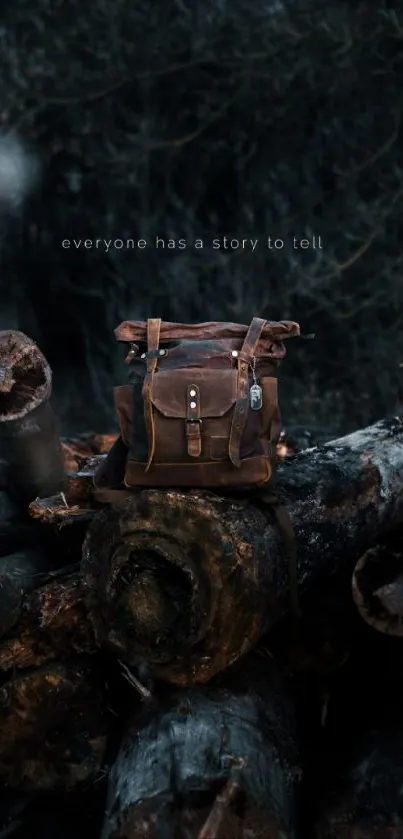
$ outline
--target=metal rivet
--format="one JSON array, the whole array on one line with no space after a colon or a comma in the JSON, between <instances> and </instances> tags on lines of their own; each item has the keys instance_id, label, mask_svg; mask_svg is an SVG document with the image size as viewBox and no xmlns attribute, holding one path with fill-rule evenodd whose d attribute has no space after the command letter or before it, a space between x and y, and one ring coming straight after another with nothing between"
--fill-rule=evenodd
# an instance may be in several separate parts
<instances>
[{"instance_id":1,"label":"metal rivet","mask_svg":"<svg viewBox=\"0 0 403 839\"><path fill-rule=\"evenodd\" d=\"M238 351L234 350L233 350L231 354L233 355L231 356L235 358L238 357Z\"/></svg>"},{"instance_id":2,"label":"metal rivet","mask_svg":"<svg viewBox=\"0 0 403 839\"><path fill-rule=\"evenodd\" d=\"M146 358L146 353L142 353L144 354L141 354L141 359L142 359Z\"/></svg>"},{"instance_id":3,"label":"metal rivet","mask_svg":"<svg viewBox=\"0 0 403 839\"><path fill-rule=\"evenodd\" d=\"M193 388L191 391L190 389L190 395L191 397L195 397L196 396L196 392Z\"/></svg>"},{"instance_id":4,"label":"metal rivet","mask_svg":"<svg viewBox=\"0 0 403 839\"><path fill-rule=\"evenodd\" d=\"M196 408L197 404L196 402L192 401L191 403L190 401L190 406L192 409Z\"/></svg>"}]
</instances>

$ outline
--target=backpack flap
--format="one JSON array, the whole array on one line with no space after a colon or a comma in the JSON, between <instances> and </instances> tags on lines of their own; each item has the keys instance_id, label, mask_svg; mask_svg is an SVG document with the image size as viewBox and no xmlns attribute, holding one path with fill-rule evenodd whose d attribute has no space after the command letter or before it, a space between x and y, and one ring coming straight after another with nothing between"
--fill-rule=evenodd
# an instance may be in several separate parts
<instances>
[{"instance_id":1,"label":"backpack flap","mask_svg":"<svg viewBox=\"0 0 403 839\"><path fill-rule=\"evenodd\" d=\"M210 444L215 438L226 442L226 447L222 454L223 458L228 457L228 450L233 410L237 396L237 370L213 370L198 368L161 371L154 376L150 394L156 443L154 458L160 462L180 462L193 458L211 459L214 446Z\"/></svg>"}]
</instances>

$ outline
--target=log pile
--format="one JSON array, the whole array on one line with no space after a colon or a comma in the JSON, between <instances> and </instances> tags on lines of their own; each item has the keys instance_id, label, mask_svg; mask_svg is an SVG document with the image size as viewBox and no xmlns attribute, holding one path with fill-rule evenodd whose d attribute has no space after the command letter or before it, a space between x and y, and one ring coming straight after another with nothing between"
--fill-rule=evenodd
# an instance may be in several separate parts
<instances>
[{"instance_id":1,"label":"log pile","mask_svg":"<svg viewBox=\"0 0 403 839\"><path fill-rule=\"evenodd\" d=\"M339 439L316 443L314 432L304 450L300 430L285 432L280 440L276 496L292 518L298 559L290 563L280 519L267 492L230 493L170 490L118 491L109 496L93 489L93 473L117 438L113 433L61 440L50 404L51 371L39 348L21 332L0 332L0 839L44 839L49 836L95 839L373 839L403 839L401 720L403 627L403 421L397 416Z\"/></svg>"}]
</instances>

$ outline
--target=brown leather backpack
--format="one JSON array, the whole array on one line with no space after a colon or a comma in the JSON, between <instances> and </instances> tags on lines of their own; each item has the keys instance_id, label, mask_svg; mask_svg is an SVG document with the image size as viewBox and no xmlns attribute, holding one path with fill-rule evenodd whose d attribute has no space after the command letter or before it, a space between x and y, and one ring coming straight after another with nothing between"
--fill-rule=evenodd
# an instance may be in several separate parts
<instances>
[{"instance_id":1,"label":"brown leather backpack","mask_svg":"<svg viewBox=\"0 0 403 839\"><path fill-rule=\"evenodd\" d=\"M120 437L95 477L97 487L124 485L129 488L142 486L231 487L266 486L274 475L277 443L280 431L280 419L277 390L277 367L286 354L283 340L300 334L299 324L290 321L274 322L254 317L249 327L231 323L176 324L154 319L143 322L123 322L115 332L118 341L130 345L127 361L130 365L130 384L115 388L115 404L120 430Z\"/></svg>"}]
</instances>

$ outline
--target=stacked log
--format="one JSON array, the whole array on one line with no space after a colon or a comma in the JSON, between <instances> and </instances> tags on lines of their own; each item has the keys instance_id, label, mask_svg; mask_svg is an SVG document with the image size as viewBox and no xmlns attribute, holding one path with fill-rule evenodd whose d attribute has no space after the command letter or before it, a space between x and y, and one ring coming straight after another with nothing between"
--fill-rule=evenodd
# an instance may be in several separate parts
<instances>
[{"instance_id":1,"label":"stacked log","mask_svg":"<svg viewBox=\"0 0 403 839\"><path fill-rule=\"evenodd\" d=\"M1 466L0 511L0 779L6 788L30 796L50 790L71 790L97 778L102 768L107 735L104 697L94 655L95 648L85 610L81 604L81 581L62 567L68 554L54 534L46 533L29 515L28 504L36 498L64 492L67 478L64 453L60 442L57 423L50 404L51 388L51 370L39 348L23 332L0 332L0 462ZM76 543L75 564L79 563L81 543ZM15 821L6 819L6 829L9 834Z\"/></svg>"},{"instance_id":2,"label":"stacked log","mask_svg":"<svg viewBox=\"0 0 403 839\"><path fill-rule=\"evenodd\" d=\"M0 837L10 834L19 796L50 796L45 801L78 801L89 785L99 785L99 807L91 839L297 839L386 839L403 836L399 798L401 785L399 749L401 720L369 726L363 746L352 726L349 737L359 748L335 779L325 748L329 706L334 730L334 698L342 681L355 691L353 674L363 644L367 652L358 678L379 671L383 689L377 692L378 706L395 686L391 673L383 674L379 659L393 657L393 672L400 672L400 639L403 635L403 534L403 422L397 417L303 451L284 434L275 494L161 490L94 492L93 475L111 445L118 445L116 435L88 435L60 440L50 404L51 372L39 348L19 332L0 333L0 780L14 796L2 831L2 800L0 795ZM298 552L295 558L286 524L291 520ZM374 700L370 687L360 700L360 708ZM374 665L374 651L380 639L386 646ZM103 780L109 766L108 801L104 799ZM336 713L336 730L342 732L345 714ZM305 764L302 796L297 792Z\"/></svg>"},{"instance_id":3,"label":"stacked log","mask_svg":"<svg viewBox=\"0 0 403 839\"><path fill-rule=\"evenodd\" d=\"M293 712L272 660L254 654L205 686L190 690L173 690L149 700L143 709L129 724L110 775L107 809L102 839L145 839L149 837L194 837L198 839L255 839L275 837L289 839L295 835L296 792L300 776Z\"/></svg>"},{"instance_id":4,"label":"stacked log","mask_svg":"<svg viewBox=\"0 0 403 839\"><path fill-rule=\"evenodd\" d=\"M132 665L140 660L149 664L156 676L180 684L204 683L243 655L290 609L290 594L297 583L303 613L313 618L318 605L337 579L345 581L341 596L348 605L351 601L350 578L359 555L395 528L403 514L403 424L392 419L295 456L279 467L276 494L286 508L292 522L298 546L297 569L289 567L285 543L271 503L263 492L249 493L248 498L227 497L203 491L148 490L123 496L96 516L89 526L83 550L82 572L89 594L89 609L99 644L108 646Z\"/></svg>"}]
</instances>

